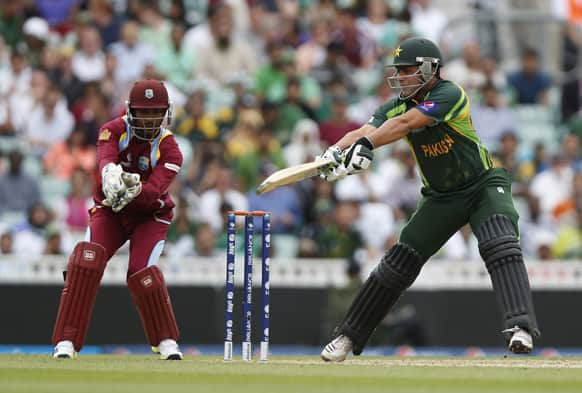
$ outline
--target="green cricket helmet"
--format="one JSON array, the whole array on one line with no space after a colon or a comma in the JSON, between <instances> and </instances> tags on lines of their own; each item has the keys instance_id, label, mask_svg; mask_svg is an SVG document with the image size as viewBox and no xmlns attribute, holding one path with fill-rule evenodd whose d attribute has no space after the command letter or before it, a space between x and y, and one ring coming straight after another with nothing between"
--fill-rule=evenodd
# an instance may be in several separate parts
<instances>
[{"instance_id":1,"label":"green cricket helmet","mask_svg":"<svg viewBox=\"0 0 582 393\"><path fill-rule=\"evenodd\" d=\"M435 43L425 38L415 37L404 40L397 48L393 49L393 62L387 66L390 71L387 80L390 87L396 89L400 90L399 99L406 100L412 97L423 87L430 81L433 76L437 75L442 64L442 55L440 50ZM417 71L411 75L399 75L399 67L418 66ZM402 85L401 82L408 78L413 78L419 83ZM408 90L404 94L404 88Z\"/></svg>"}]
</instances>

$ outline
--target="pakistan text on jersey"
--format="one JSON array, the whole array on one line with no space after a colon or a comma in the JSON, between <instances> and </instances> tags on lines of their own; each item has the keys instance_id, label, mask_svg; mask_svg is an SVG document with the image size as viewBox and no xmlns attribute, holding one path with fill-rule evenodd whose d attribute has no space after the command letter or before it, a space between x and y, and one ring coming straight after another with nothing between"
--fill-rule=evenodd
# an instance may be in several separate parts
<instances>
[{"instance_id":1,"label":"pakistan text on jersey","mask_svg":"<svg viewBox=\"0 0 582 393\"><path fill-rule=\"evenodd\" d=\"M420 146L422 150L425 157L437 157L441 155L444 155L449 153L453 144L454 144L454 140L449 135L445 135L443 139L433 144L421 144Z\"/></svg>"}]
</instances>

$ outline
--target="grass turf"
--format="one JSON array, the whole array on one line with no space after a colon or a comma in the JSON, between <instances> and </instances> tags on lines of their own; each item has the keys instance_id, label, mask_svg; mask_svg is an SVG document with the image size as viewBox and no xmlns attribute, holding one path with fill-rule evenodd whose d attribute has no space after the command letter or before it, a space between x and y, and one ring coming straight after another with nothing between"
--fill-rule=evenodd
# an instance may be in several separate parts
<instances>
[{"instance_id":1,"label":"grass turf","mask_svg":"<svg viewBox=\"0 0 582 393\"><path fill-rule=\"evenodd\" d=\"M112 355L81 356L74 360L56 359L40 355L0 355L0 393L54 392L59 393L103 393L203 392L260 393L315 392L319 393L418 392L442 393L457 392L469 393L476 392L515 392L582 392L582 359L540 359L536 358L474 359L363 358L338 364L326 364L314 358L276 357L267 363L234 361L228 364L215 357L201 356L186 356L183 362L163 362L152 356Z\"/></svg>"}]
</instances>

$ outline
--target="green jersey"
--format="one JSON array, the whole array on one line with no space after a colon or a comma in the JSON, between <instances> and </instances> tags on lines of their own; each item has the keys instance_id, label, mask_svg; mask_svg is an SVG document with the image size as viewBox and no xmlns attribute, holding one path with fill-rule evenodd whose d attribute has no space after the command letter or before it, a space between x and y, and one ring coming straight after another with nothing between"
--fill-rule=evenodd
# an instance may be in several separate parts
<instances>
[{"instance_id":1,"label":"green jersey","mask_svg":"<svg viewBox=\"0 0 582 393\"><path fill-rule=\"evenodd\" d=\"M434 119L435 123L420 129L412 130L405 138L411 149L419 167L424 186L439 192L445 192L460 188L474 179L493 166L489 152L483 147L473 127L470 115L470 102L465 92L459 85L447 80L439 80L435 86L426 94L421 102L413 100L404 101L397 98L391 100L378 108L368 123L378 128L388 119L400 115L413 108Z\"/></svg>"}]
</instances>

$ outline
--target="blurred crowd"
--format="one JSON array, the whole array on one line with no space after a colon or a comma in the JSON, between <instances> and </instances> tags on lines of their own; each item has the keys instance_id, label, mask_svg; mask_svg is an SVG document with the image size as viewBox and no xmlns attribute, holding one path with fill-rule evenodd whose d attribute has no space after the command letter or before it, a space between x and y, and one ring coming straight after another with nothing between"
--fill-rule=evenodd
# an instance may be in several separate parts
<instances>
[{"instance_id":1,"label":"blurred crowd","mask_svg":"<svg viewBox=\"0 0 582 393\"><path fill-rule=\"evenodd\" d=\"M164 252L171 257L224 255L225 241L225 212L232 209L272 211L274 255L284 257L331 257L357 261L378 256L391 245L418 202L421 181L406 142L377 150L373 170L332 184L313 179L257 197L255 187L274 170L309 161L348 131L366 122L377 106L394 96L386 84L384 64L400 40L417 34L441 43L448 22L447 11L429 0L13 0L0 2L0 254L28 255L67 254L85 232L96 174L96 140L100 125L124 113L127 94L135 79L152 78L164 80L174 107L171 127L185 156L183 171L169 190L178 204ZM582 257L582 168L580 164L580 137L582 133L578 80L559 84L545 71L536 48L519 48L520 68L505 70L493 53L484 53L477 41L467 40L460 46L442 45L446 56L443 76L462 84L471 98L474 126L499 165L508 168L514 179L514 192L521 216L521 239L526 256L535 259L569 259ZM476 243L468 227L460 230L436 256L449 259L478 260ZM563 70L568 71L578 67L579 33L575 26L565 25L559 45L564 48Z\"/></svg>"}]
</instances>

